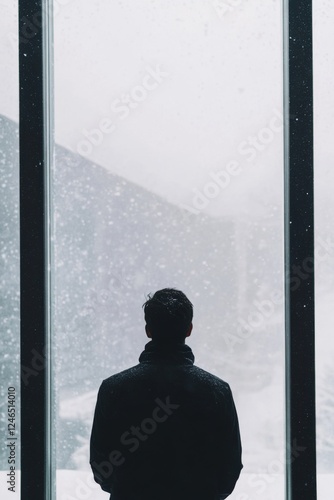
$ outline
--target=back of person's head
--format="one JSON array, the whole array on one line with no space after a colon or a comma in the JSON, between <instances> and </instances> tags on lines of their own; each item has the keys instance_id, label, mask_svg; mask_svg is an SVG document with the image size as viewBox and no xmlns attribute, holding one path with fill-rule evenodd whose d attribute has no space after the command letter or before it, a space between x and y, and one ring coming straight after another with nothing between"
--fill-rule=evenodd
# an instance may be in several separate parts
<instances>
[{"instance_id":1,"label":"back of person's head","mask_svg":"<svg viewBox=\"0 0 334 500\"><path fill-rule=\"evenodd\" d=\"M182 291L177 290L173 288L167 288L156 291L152 296L148 295L148 299L143 305L146 324L153 340L160 342L184 342L185 338L189 332L193 316L193 305Z\"/></svg>"}]
</instances>

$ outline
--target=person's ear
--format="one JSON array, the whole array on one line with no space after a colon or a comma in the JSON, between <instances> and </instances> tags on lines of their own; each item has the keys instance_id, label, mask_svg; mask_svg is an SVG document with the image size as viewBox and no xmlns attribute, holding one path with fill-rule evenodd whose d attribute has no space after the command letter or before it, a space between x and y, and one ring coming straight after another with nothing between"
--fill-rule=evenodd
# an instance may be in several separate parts
<instances>
[{"instance_id":1,"label":"person's ear","mask_svg":"<svg viewBox=\"0 0 334 500\"><path fill-rule=\"evenodd\" d=\"M189 337L191 334L193 328L193 324L191 323L187 332L186 337Z\"/></svg>"},{"instance_id":2,"label":"person's ear","mask_svg":"<svg viewBox=\"0 0 334 500\"><path fill-rule=\"evenodd\" d=\"M152 338L152 336L150 330L149 331L148 326L146 323L145 328L146 334L148 338Z\"/></svg>"}]
</instances>

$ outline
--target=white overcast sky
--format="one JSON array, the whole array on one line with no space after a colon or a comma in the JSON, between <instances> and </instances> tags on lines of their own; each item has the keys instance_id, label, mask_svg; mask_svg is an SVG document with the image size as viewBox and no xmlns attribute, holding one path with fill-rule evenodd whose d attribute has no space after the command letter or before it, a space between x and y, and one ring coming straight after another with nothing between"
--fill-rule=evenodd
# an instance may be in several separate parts
<instances>
[{"instance_id":1,"label":"white overcast sky","mask_svg":"<svg viewBox=\"0 0 334 500\"><path fill-rule=\"evenodd\" d=\"M275 131L271 140L264 130L282 109L282 36L281 1L243 0L226 12L216 10L216 0L120 0L57 0L55 14L55 134L57 143L77 152L80 141L85 140L83 131L95 129L105 117L113 122L115 129L111 134L103 134L103 143L92 147L87 158L164 197L173 203L191 206L195 189L202 191L211 180L210 173L225 170L230 161L238 162L240 173L207 204L205 211L214 215L252 211L262 213L263 206L282 204L282 132ZM315 3L319 27L316 31L316 69L327 77L316 79L317 105L322 114L315 133L324 143L331 144L329 123L333 123L333 95L329 76L333 74L333 55L323 50L333 46L327 42L332 36L333 6L324 0ZM0 0L1 49L0 113L17 120L18 116L15 50L16 3ZM168 74L123 120L111 107L115 100L125 98L141 86L149 68L158 67ZM261 152L251 147L253 153L246 154L247 141L259 135L269 140L265 145L260 138ZM321 147L325 158L329 154Z\"/></svg>"}]
</instances>

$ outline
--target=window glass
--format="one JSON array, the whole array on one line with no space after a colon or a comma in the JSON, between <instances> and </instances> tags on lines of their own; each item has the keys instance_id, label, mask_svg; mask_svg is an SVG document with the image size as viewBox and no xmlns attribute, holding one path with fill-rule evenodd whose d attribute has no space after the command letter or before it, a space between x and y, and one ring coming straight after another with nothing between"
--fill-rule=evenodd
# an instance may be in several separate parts
<instances>
[{"instance_id":1,"label":"window glass","mask_svg":"<svg viewBox=\"0 0 334 500\"><path fill-rule=\"evenodd\" d=\"M91 478L88 443L97 391L102 379L137 363L146 341L142 308L147 294L168 286L182 289L194 304L194 330L188 342L195 354L195 364L230 382L238 411L243 443L243 471L232 498L284 498L284 409L283 215L282 2L199 0L144 0L136 1L69 0L55 3L55 115L56 161L52 180L54 241L53 285L53 325L56 347L55 359L57 499L86 490L87 498L105 498Z\"/></svg>"},{"instance_id":2,"label":"window glass","mask_svg":"<svg viewBox=\"0 0 334 500\"><path fill-rule=\"evenodd\" d=\"M0 248L0 311L1 323L0 348L1 356L0 379L0 433L1 437L0 470L0 487L2 498L20 499L20 417L19 410L20 398L20 364L19 279L19 161L18 150L19 146L18 123L18 70L17 1L0 3L0 64L1 68L0 91Z\"/></svg>"},{"instance_id":3,"label":"window glass","mask_svg":"<svg viewBox=\"0 0 334 500\"><path fill-rule=\"evenodd\" d=\"M315 0L314 5L314 115L315 165L315 259L316 281L315 291L316 307L316 362L317 416L317 454L318 492L319 498L327 500L331 498L334 485L334 431L333 427L334 413L333 385L334 379L333 368L334 346L332 327L332 314L334 295L334 232L333 222L334 214L333 186L334 180L333 163L334 157L332 145L334 98L332 86L332 79L334 72L334 36L332 28L334 20L334 5L323 0Z\"/></svg>"}]
</instances>

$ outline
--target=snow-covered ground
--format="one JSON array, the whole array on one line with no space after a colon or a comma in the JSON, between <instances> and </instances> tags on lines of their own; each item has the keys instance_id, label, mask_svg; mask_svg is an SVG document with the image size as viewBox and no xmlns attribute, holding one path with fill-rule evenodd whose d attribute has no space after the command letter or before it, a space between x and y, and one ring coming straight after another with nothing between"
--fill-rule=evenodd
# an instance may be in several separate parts
<instances>
[{"instance_id":1,"label":"snow-covered ground","mask_svg":"<svg viewBox=\"0 0 334 500\"><path fill-rule=\"evenodd\" d=\"M284 500L284 481L282 475L266 475L242 474L234 491L230 497L233 500ZM91 473L87 473L70 471L58 471L57 480L57 500L108 500L108 494L100 490L98 486L94 484ZM329 499L329 496L323 500Z\"/></svg>"},{"instance_id":2,"label":"snow-covered ground","mask_svg":"<svg viewBox=\"0 0 334 500\"><path fill-rule=\"evenodd\" d=\"M229 498L232 500L284 500L284 476L281 474L277 475L259 474L250 474L242 473L234 491ZM57 489L56 500L108 500L108 494L102 491L94 481L90 472L67 470L58 470L57 474L56 491ZM318 474L318 500L332 500L334 484L334 474ZM20 500L19 489L14 493L7 490L6 483L6 472L0 471L0 488L2 500ZM19 486L19 479L16 485Z\"/></svg>"}]
</instances>

